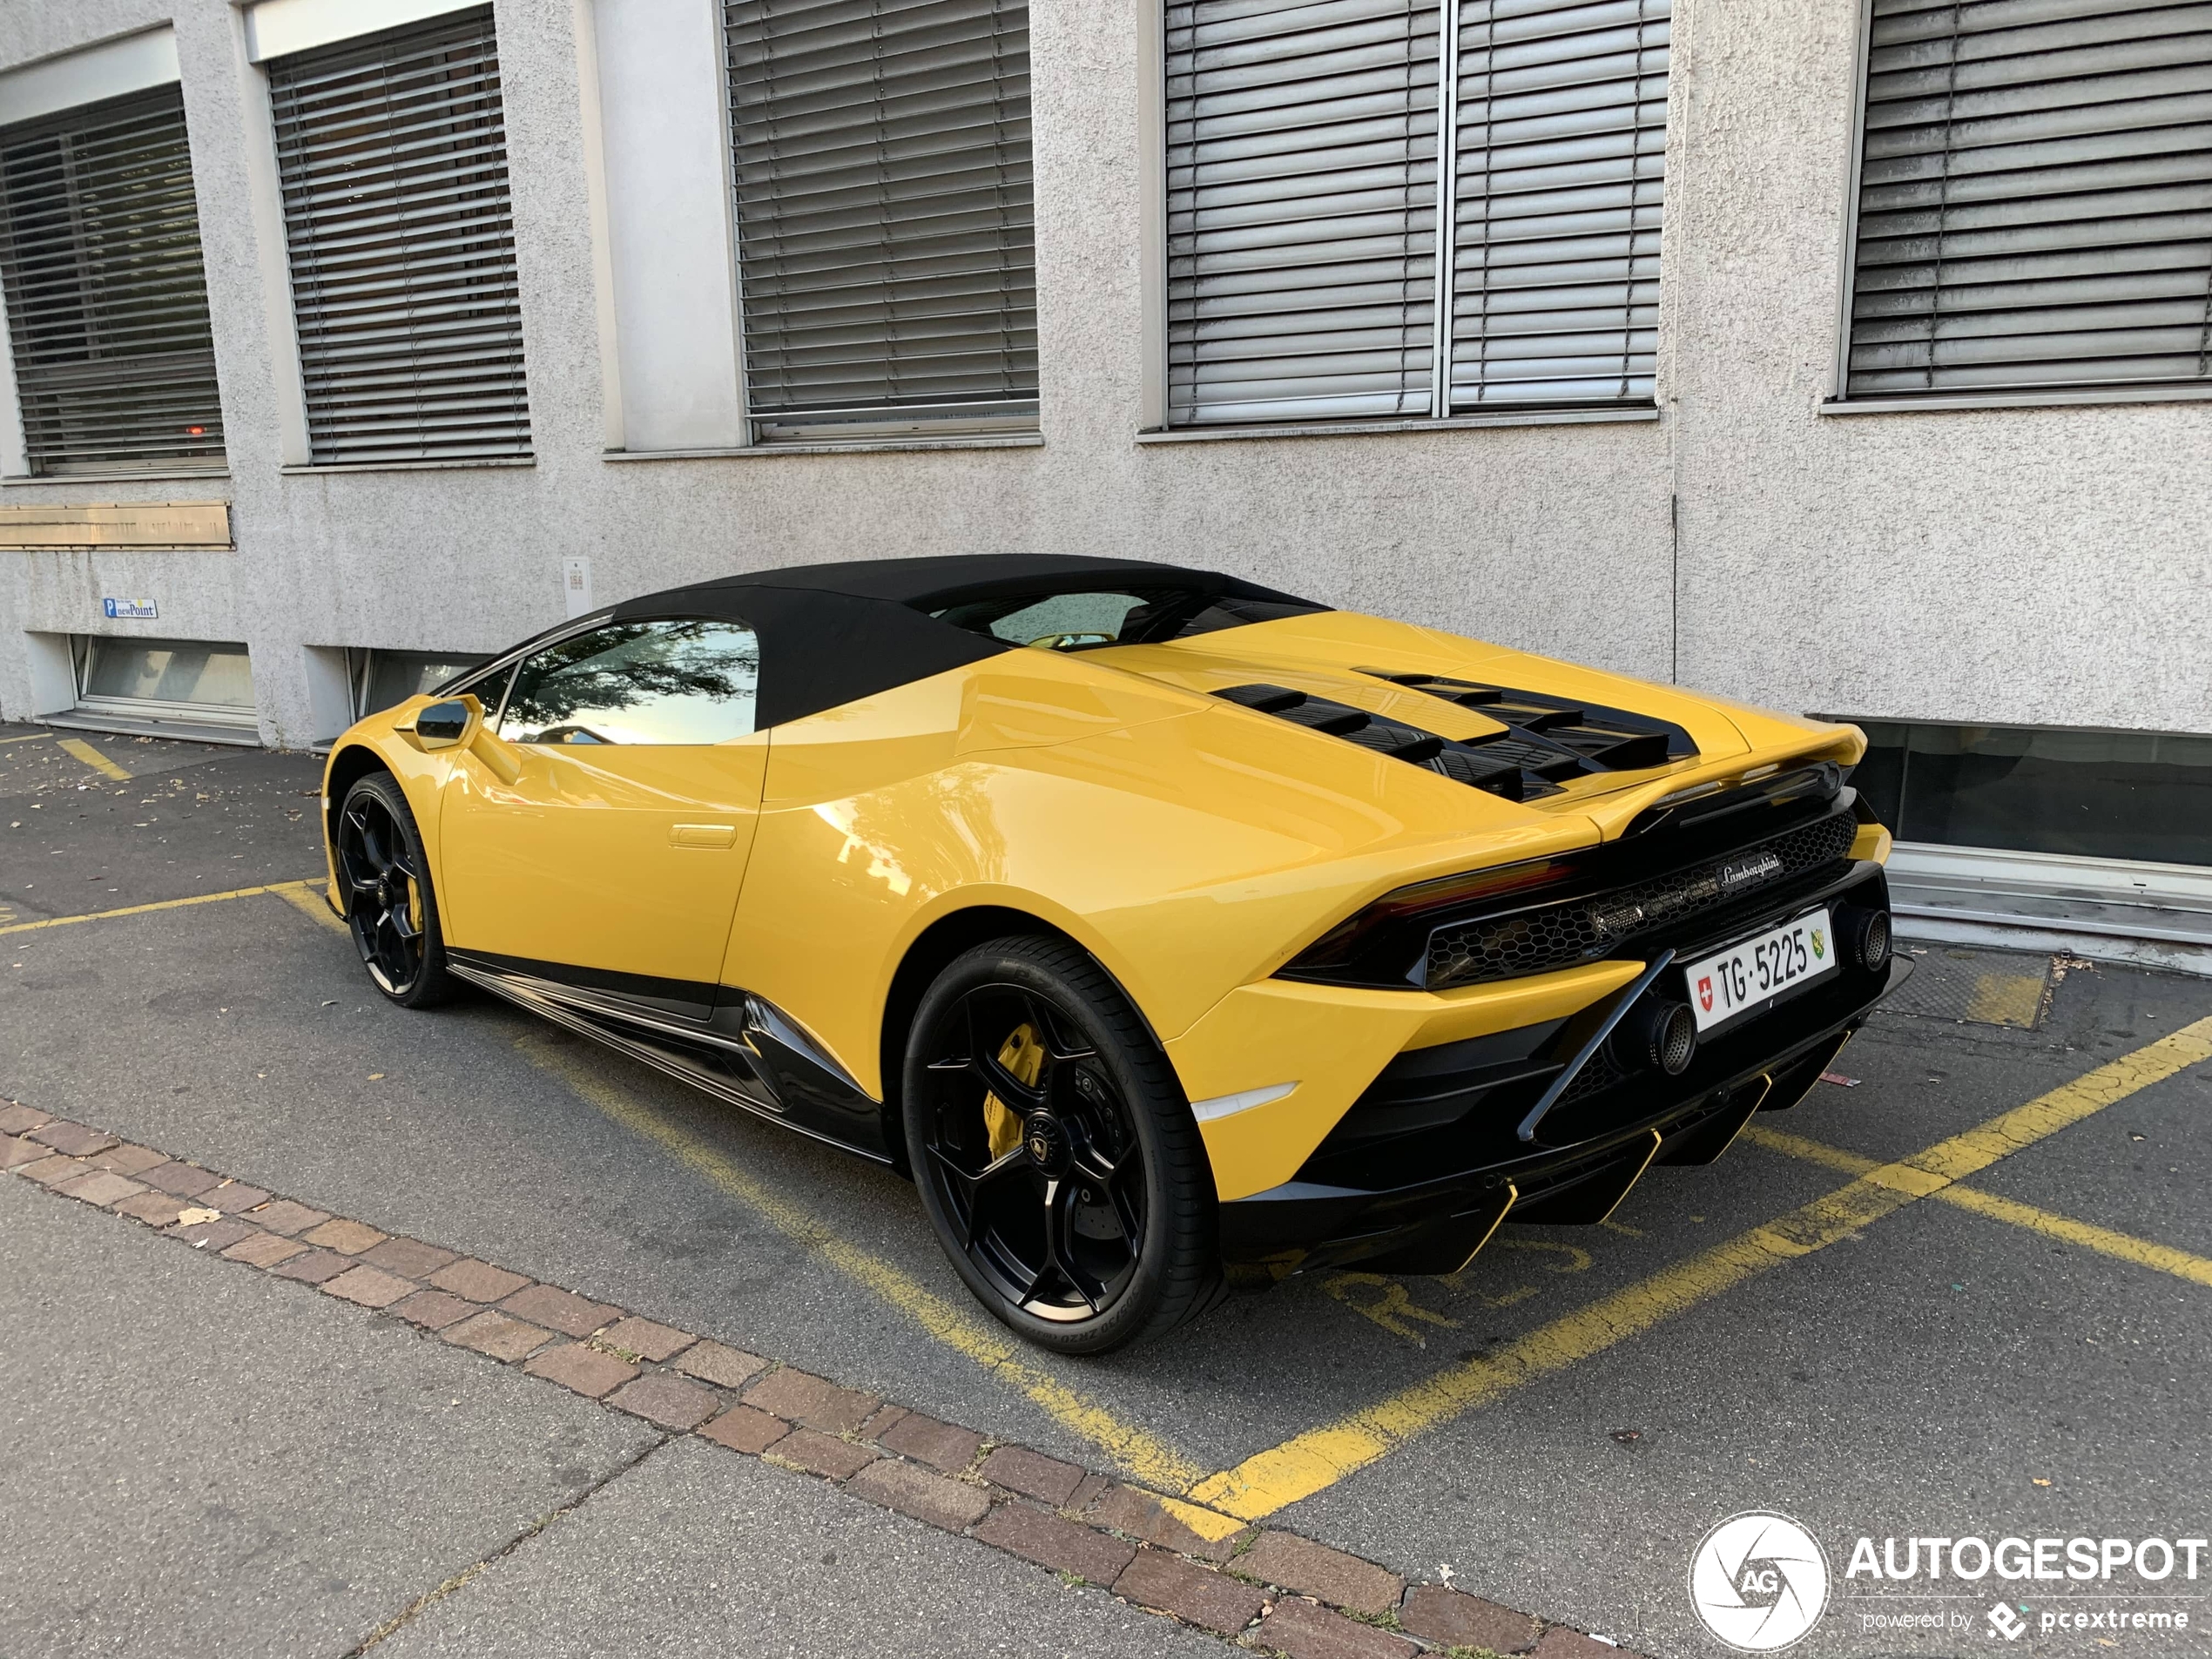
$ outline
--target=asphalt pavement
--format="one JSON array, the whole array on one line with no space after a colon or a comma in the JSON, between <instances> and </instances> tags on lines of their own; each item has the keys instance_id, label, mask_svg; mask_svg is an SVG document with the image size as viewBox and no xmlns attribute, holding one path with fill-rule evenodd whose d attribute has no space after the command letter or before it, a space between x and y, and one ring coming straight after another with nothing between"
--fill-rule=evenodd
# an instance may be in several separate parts
<instances>
[{"instance_id":1,"label":"asphalt pavement","mask_svg":"<svg viewBox=\"0 0 2212 1659\"><path fill-rule=\"evenodd\" d=\"M424 1238L1159 1491L1190 1491L1280 1447L1340 1445L1345 1425L1389 1424L1386 1451L1285 1491L1269 1522L1661 1656L1721 1654L1684 1590L1692 1548L1716 1521L1747 1508L1793 1515L1825 1545L1835 1600L1801 1652L1948 1654L2007 1645L1982 1622L2000 1594L2040 1608L2080 1583L1898 1585L1844 1574L1859 1536L2195 1536L2212 1531L2212 1210L2202 1203L2212 1065L2198 1060L2128 1086L1963 1183L1989 1200L1916 1202L1770 1268L1729 1280L1710 1262L1870 1167L1911 1157L2137 1054L2212 1011L2207 981L1925 947L1917 1012L1884 1011L1835 1062L1838 1077L1709 1169L1656 1169L1604 1228L1514 1228L1451 1280L1332 1273L1241 1297L1167 1342L1091 1361L1015 1351L966 1297L906 1184L486 1000L411 1015L374 995L343 934L280 892L24 930L19 925L319 876L314 758L70 734L129 777L117 779L34 727L0 727L0 1092L401 1233ZM343 1652L458 1572L497 1557L386 1640L392 1651L595 1651L598 1621L672 1652L1194 1652L1218 1642L794 1477L671 1444L582 1399L506 1421L500 1391L526 1379L469 1362L467 1407L430 1407L457 1355L187 1252L175 1262L116 1222L0 1185L10 1249L11 1440L43 1448L0 1471L0 1564L15 1587L6 1651L138 1651L115 1630L222 1651ZM1903 1631L1859 1622L1912 1594L1971 1617L1966 1629ZM2209 1605L2190 1629L2120 1636L2130 1652L2202 1653ZM283 1571L226 1578L243 1540L282 1539ZM2040 1633L2031 1615L2022 1649L2103 1654L2098 1636ZM213 1519L206 1469L237 1470ZM75 1315L91 1285L113 1313ZM2175 1576L2168 1600L2212 1588ZM293 1482L246 1477L280 1460Z\"/></svg>"}]
</instances>

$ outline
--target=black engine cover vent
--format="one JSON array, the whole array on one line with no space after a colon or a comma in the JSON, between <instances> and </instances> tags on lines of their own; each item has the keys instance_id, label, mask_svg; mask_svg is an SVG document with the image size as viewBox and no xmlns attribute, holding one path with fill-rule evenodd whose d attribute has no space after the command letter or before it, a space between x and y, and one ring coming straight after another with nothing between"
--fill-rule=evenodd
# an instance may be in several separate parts
<instances>
[{"instance_id":1,"label":"black engine cover vent","mask_svg":"<svg viewBox=\"0 0 2212 1659\"><path fill-rule=\"evenodd\" d=\"M1689 734L1677 725L1614 707L1572 702L1511 688L1440 677L1366 669L1359 671L1390 683L1467 707L1512 727L1516 736L1558 745L1591 763L1586 770L1625 771L1647 769L1699 753Z\"/></svg>"},{"instance_id":2,"label":"black engine cover vent","mask_svg":"<svg viewBox=\"0 0 2212 1659\"><path fill-rule=\"evenodd\" d=\"M1278 685L1258 684L1221 689L1213 694L1242 706L1366 747L1516 802L1561 792L1554 780L1601 769L1567 746L1517 728L1464 742L1449 739L1334 701Z\"/></svg>"}]
</instances>

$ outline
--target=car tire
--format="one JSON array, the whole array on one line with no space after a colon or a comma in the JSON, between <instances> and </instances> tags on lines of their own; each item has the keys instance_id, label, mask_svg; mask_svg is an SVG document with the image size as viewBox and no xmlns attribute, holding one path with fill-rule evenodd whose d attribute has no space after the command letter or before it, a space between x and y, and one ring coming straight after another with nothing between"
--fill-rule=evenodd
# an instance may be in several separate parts
<instances>
[{"instance_id":1,"label":"car tire","mask_svg":"<svg viewBox=\"0 0 2212 1659\"><path fill-rule=\"evenodd\" d=\"M337 819L335 865L348 928L373 983L390 1001L413 1009L430 1007L449 1000L458 988L448 971L436 897L419 828L396 779L379 771L357 779L345 795Z\"/></svg>"},{"instance_id":2,"label":"car tire","mask_svg":"<svg viewBox=\"0 0 2212 1659\"><path fill-rule=\"evenodd\" d=\"M1062 1353L1098 1353L1165 1332L1217 1304L1224 1294L1212 1171L1195 1121L1172 1068L1124 993L1092 958L1063 940L1014 936L972 948L947 967L923 997L910 1029L902 1092L907 1154L926 1208L955 1271L995 1316L1032 1342Z\"/></svg>"}]
</instances>

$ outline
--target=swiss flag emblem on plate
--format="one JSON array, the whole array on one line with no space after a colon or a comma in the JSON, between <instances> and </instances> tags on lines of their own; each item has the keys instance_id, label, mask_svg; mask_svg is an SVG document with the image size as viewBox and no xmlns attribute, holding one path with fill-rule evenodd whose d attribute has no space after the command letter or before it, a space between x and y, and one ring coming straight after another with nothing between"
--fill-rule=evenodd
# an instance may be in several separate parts
<instances>
[{"instance_id":1,"label":"swiss flag emblem on plate","mask_svg":"<svg viewBox=\"0 0 2212 1659\"><path fill-rule=\"evenodd\" d=\"M1697 987L1697 994L1701 1007L1709 1013L1713 1006L1713 987L1710 975L1700 977Z\"/></svg>"}]
</instances>

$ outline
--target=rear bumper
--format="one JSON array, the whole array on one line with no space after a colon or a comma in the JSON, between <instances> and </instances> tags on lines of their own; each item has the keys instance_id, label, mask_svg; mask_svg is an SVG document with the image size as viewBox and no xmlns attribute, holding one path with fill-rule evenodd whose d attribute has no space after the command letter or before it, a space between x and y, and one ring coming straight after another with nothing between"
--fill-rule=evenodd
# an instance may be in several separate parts
<instances>
[{"instance_id":1,"label":"rear bumper","mask_svg":"<svg viewBox=\"0 0 2212 1659\"><path fill-rule=\"evenodd\" d=\"M1593 1066L1544 1120L1534 1143L1519 1141L1514 1129L1582 1039L1579 1021L1561 1021L1406 1055L1382 1075L1290 1182L1219 1205L1224 1258L1275 1276L1368 1259L1405 1271L1453 1271L1501 1219L1559 1222L1600 1220L1651 1162L1704 1163L1718 1156L1752 1111L1793 1106L1875 1006L1911 972L1908 961L1894 958L1881 973L1850 968L1703 1043L1683 1076ZM1879 867L1865 865L1818 897L1829 904L1887 906Z\"/></svg>"}]
</instances>

